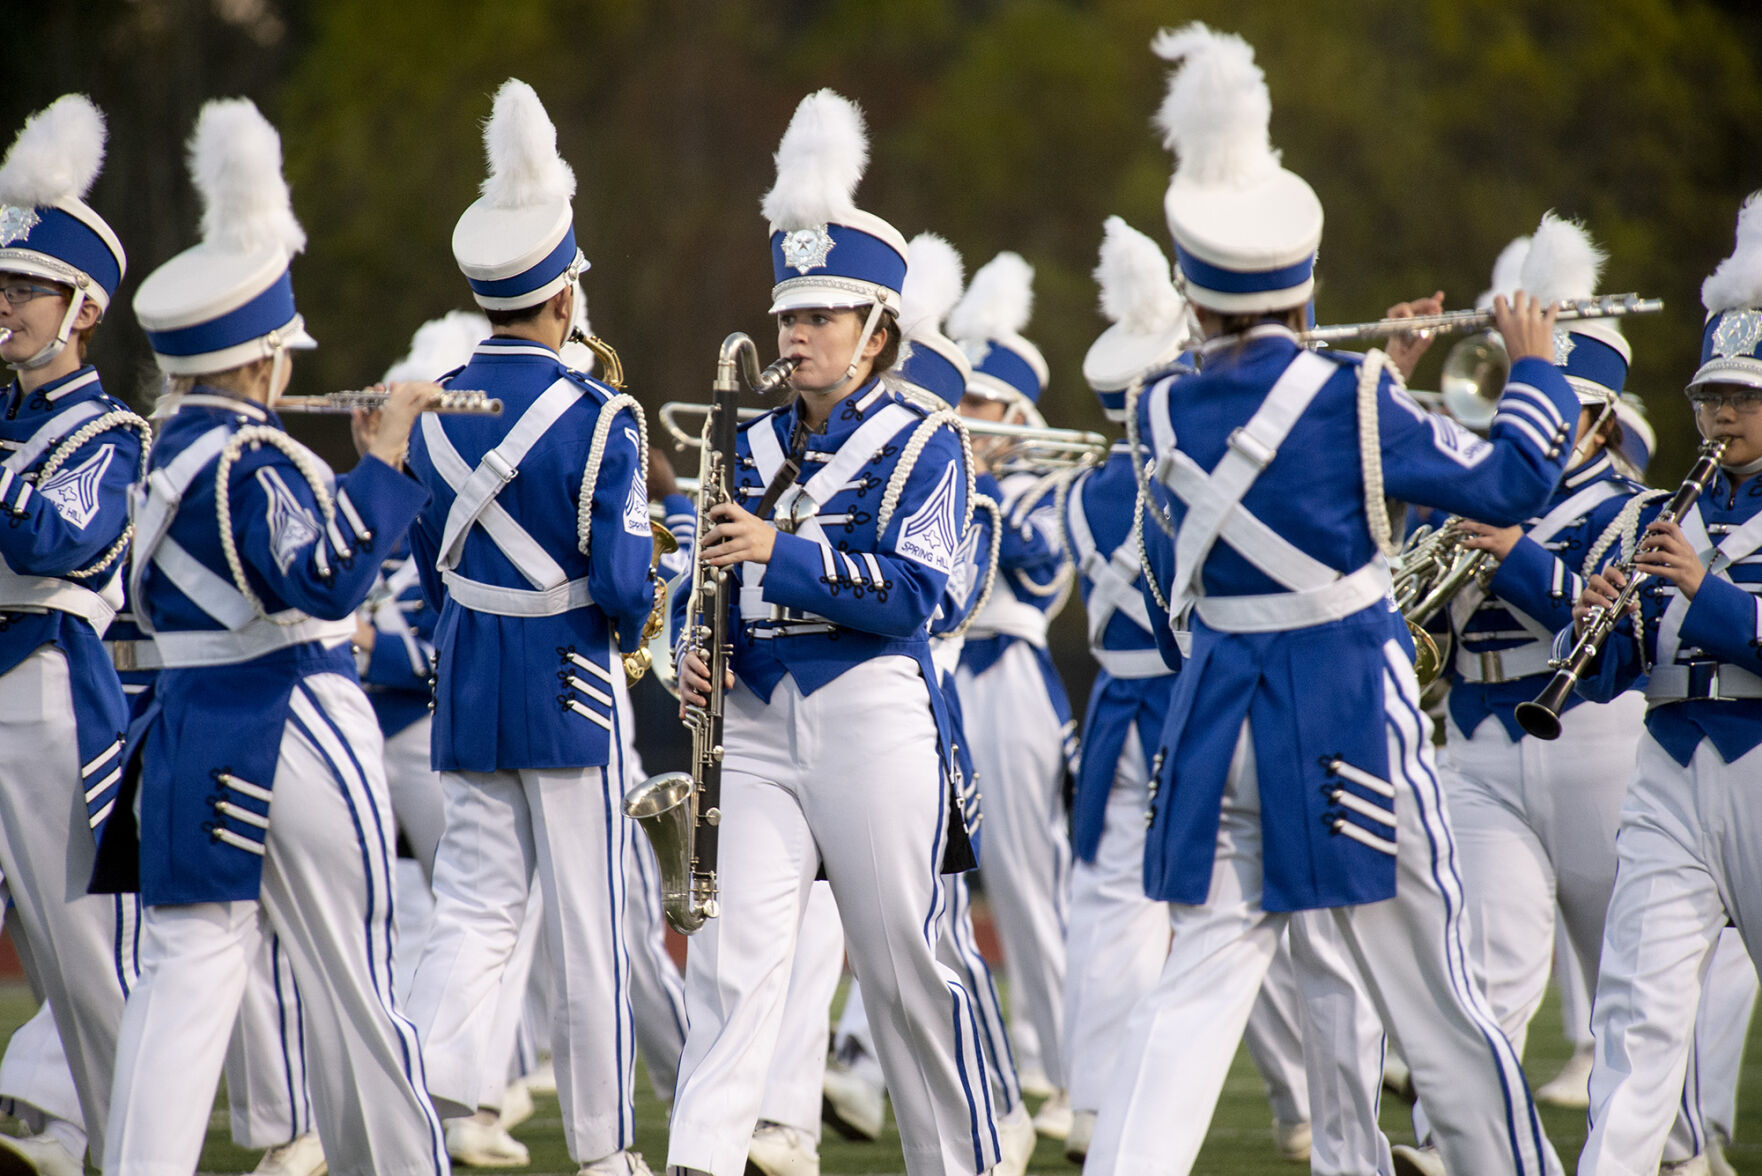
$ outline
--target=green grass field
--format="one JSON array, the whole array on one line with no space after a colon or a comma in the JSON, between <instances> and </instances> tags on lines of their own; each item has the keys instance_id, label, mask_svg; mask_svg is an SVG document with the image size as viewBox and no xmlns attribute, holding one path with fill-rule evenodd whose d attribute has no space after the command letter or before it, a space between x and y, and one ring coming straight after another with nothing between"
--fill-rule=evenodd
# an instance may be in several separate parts
<instances>
[{"instance_id":1,"label":"green grass field","mask_svg":"<svg viewBox=\"0 0 1762 1176\"><path fill-rule=\"evenodd\" d=\"M1272 1149L1269 1113L1258 1077L1243 1052L1237 1056L1195 1172L1237 1176L1293 1176L1307 1169L1281 1161ZM1762 1173L1762 1047L1753 1037L1746 1050L1736 1137L1728 1155L1738 1172ZM901 1173L903 1167L892 1120L876 1143L852 1144L829 1131L821 1145L822 1171L828 1175ZM572 1176L575 1168L566 1155L555 1098L540 1096L534 1116L514 1132L531 1149L532 1166L516 1170L532 1176ZM1546 1081L1565 1059L1568 1049L1560 1033L1559 1007L1550 998L1532 1029L1527 1062L1534 1086ZM222 1103L217 1105L202 1158L202 1172L243 1174L253 1169L258 1155L231 1144ZM665 1155L665 1108L650 1095L646 1079L638 1077L638 1146L658 1172ZM1570 1174L1585 1133L1583 1112L1542 1108L1546 1127ZM7 1035L30 1014L34 1003L22 981L0 985L0 1035ZM1054 1176L1074 1176L1076 1168L1063 1159L1059 1145L1042 1140L1029 1171ZM1384 1105L1382 1122L1393 1143L1412 1141L1406 1106L1392 1100Z\"/></svg>"}]
</instances>

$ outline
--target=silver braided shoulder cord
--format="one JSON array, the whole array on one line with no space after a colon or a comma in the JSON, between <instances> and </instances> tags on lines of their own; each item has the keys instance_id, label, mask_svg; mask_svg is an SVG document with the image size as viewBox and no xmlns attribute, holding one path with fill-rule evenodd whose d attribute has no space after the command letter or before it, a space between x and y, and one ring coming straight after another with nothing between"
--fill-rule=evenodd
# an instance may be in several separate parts
<instances>
[{"instance_id":1,"label":"silver braided shoulder cord","mask_svg":"<svg viewBox=\"0 0 1762 1176\"><path fill-rule=\"evenodd\" d=\"M921 453L937 429L947 426L955 431L960 442L965 479L966 507L960 530L964 531L971 521L975 494L975 478L970 439L963 419L953 410L943 408L932 413L915 427L890 477L878 509L876 539L878 544L885 534Z\"/></svg>"},{"instance_id":2,"label":"silver braided shoulder cord","mask_svg":"<svg viewBox=\"0 0 1762 1176\"><path fill-rule=\"evenodd\" d=\"M153 436L149 423L129 410L115 410L92 419L60 441L38 473L36 482L39 486L50 479L82 446L95 437L114 428L127 428L136 432L142 440L136 482L144 483L147 477ZM115 543L92 564L82 569L65 573L69 579L92 579L106 571L120 559L135 534L132 521L125 526Z\"/></svg>"},{"instance_id":3,"label":"silver braided shoulder cord","mask_svg":"<svg viewBox=\"0 0 1762 1176\"><path fill-rule=\"evenodd\" d=\"M639 402L628 393L620 393L607 401L600 410L579 489L577 515L578 549L584 555L589 553L592 521L592 509L597 481L611 429L620 410L628 409L636 420L639 431L639 478L646 484L648 469L648 428L645 415Z\"/></svg>"},{"instance_id":4,"label":"silver braided shoulder cord","mask_svg":"<svg viewBox=\"0 0 1762 1176\"><path fill-rule=\"evenodd\" d=\"M240 429L221 451L216 463L216 509L220 544L235 586L257 614L280 625L298 624L307 618L296 609L291 616L271 615L248 582L233 532L230 503L230 476L232 467L248 446L270 445L286 455L307 483L319 507L327 534L335 529L335 510L325 474L316 464L307 450L281 430L268 426L254 425Z\"/></svg>"},{"instance_id":5,"label":"silver braided shoulder cord","mask_svg":"<svg viewBox=\"0 0 1762 1176\"><path fill-rule=\"evenodd\" d=\"M989 514L992 525L987 559L977 598L965 617L952 633L953 637L963 637L988 603L995 585L1003 522L1002 513L998 503L986 495L978 494L971 500L976 510L981 510Z\"/></svg>"}]
</instances>

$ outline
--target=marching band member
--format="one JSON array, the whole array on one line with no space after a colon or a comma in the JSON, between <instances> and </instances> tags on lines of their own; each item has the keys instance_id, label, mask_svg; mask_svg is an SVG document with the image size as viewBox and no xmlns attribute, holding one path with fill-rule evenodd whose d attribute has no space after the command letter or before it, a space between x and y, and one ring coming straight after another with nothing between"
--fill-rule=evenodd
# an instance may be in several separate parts
<instances>
[{"instance_id":1,"label":"marching band member","mask_svg":"<svg viewBox=\"0 0 1762 1176\"><path fill-rule=\"evenodd\" d=\"M204 202L203 241L149 275L134 306L176 400L134 509L138 535L130 586L141 626L152 633L164 669L136 726L129 775L104 835L94 888L138 883L144 906L141 973L124 1014L103 1169L113 1174L194 1169L235 1014L263 935L275 931L305 998L305 1037L316 1065L308 1074L317 1129L335 1172L446 1172L438 1122L423 1090L416 1036L391 994L390 821L376 729L347 646L352 614L370 588L378 563L358 557L396 539L421 507L423 492L399 473L404 434L436 389L412 384L393 389L375 448L332 495L328 468L283 432L269 407L291 373L288 349L313 345L294 306L288 262L305 243L281 176L279 136L247 100L221 100L204 107L191 143L191 170Z\"/></svg>"},{"instance_id":2,"label":"marching band member","mask_svg":"<svg viewBox=\"0 0 1762 1176\"><path fill-rule=\"evenodd\" d=\"M1267 139L1271 100L1249 45L1196 24L1158 37L1157 54L1179 63L1158 119L1179 162L1164 202L1187 295L1205 331L1201 368L1150 422L1160 479L1170 492L1177 569L1166 593L1172 616L1193 604L1192 653L1178 677L1164 734L1145 861L1146 893L1171 903L1172 950L1159 982L1133 1012L1088 1158L1095 1172L1185 1173L1191 1168L1250 1007L1290 911L1326 910L1409 1063L1420 1095L1434 1095L1434 1126L1446 1164L1459 1173L1559 1173L1516 1059L1463 966L1462 894L1453 874L1450 825L1432 769L1428 722L1419 709L1406 628L1391 606L1388 570L1377 550L1390 534L1382 491L1508 524L1530 514L1553 487L1571 444L1575 398L1550 363L1552 316L1525 296L1495 306L1514 369L1487 442L1421 410L1389 376L1383 358L1308 353L1297 344L1322 228L1321 205L1305 181L1280 167Z\"/></svg>"},{"instance_id":3,"label":"marching band member","mask_svg":"<svg viewBox=\"0 0 1762 1176\"><path fill-rule=\"evenodd\" d=\"M1555 333L1555 364L1579 398L1578 437L1566 474L1538 515L1517 528L1466 521L1464 547L1485 552L1497 570L1462 589L1448 606L1455 653L1448 667L1447 739L1438 761L1460 852L1473 955L1485 980L1486 996L1515 1050L1522 1054L1529 1024L1546 991L1557 901L1581 969L1594 978L1603 920L1615 874L1614 834L1645 704L1636 694L1623 695L1605 706L1576 705L1563 715L1564 734L1557 743L1525 737L1513 713L1517 704L1535 697L1551 675L1552 635L1566 624L1584 582L1586 555L1642 486L1621 474L1614 460L1622 425L1615 411L1632 353L1614 320L1585 319L1562 325ZM1532 237L1516 286L1546 303L1593 297L1604 258L1580 225L1547 214Z\"/></svg>"},{"instance_id":4,"label":"marching band member","mask_svg":"<svg viewBox=\"0 0 1762 1176\"><path fill-rule=\"evenodd\" d=\"M136 975L134 936L139 907L131 896L85 896L97 829L115 800L128 707L102 636L123 602L123 555L128 543L127 485L140 476L149 434L145 423L106 393L84 355L125 271L125 252L107 223L84 201L105 154L104 118L86 97L69 94L29 119L0 165L0 357L13 372L0 421L0 575L0 869L15 909L15 939L34 991L48 1003L78 1095L80 1116L57 1117L52 1131L22 1139L0 1138L0 1154L77 1169L89 1130L94 1153L101 1155L122 1002Z\"/></svg>"},{"instance_id":5,"label":"marching band member","mask_svg":"<svg viewBox=\"0 0 1762 1176\"><path fill-rule=\"evenodd\" d=\"M977 944L971 916L971 893L966 873L944 874L946 897L938 956L961 980L973 1000L991 1083L1002 1154L995 1176L1018 1176L1025 1169L1037 1139L1022 1095L995 981ZM945 239L926 231L910 241L898 324L910 351L897 370L909 388L937 410L957 409L971 379L972 367L961 348L941 332L942 321L962 295L962 259ZM955 678L968 624L994 587L997 506L993 500L976 495L974 516L962 536L944 598L930 623L930 651L947 711L961 809L977 858L981 842L982 820L978 782L964 733ZM884 1120L885 1086L874 1059L873 1041L859 984L852 984L839 1022L834 1056L827 1064L819 1089L834 1126L847 1137L874 1139ZM793 980L789 1004L796 1005Z\"/></svg>"},{"instance_id":6,"label":"marching band member","mask_svg":"<svg viewBox=\"0 0 1762 1176\"><path fill-rule=\"evenodd\" d=\"M1070 582L1057 513L1057 474L981 470L978 491L1001 506L1003 534L997 562L997 586L969 629L957 677L963 720L977 773L986 781L989 854L983 870L1015 1013L1011 1029L1021 1070L1033 1088L1045 1082L1052 1093L1035 1119L1041 1133L1061 1140L1068 1132L1069 1100L1056 1084L1064 1082L1063 996L1070 853L1062 784L1075 754L1075 721L1045 641L1051 615L1068 595ZM1037 404L1049 374L1040 350L1021 335L1031 316L1033 269L1017 254L1005 252L977 271L960 303L949 313L948 332L965 350L974 368L960 411L969 418L1041 425ZM1001 447L980 445L978 453L999 452Z\"/></svg>"},{"instance_id":7,"label":"marching band member","mask_svg":"<svg viewBox=\"0 0 1762 1176\"><path fill-rule=\"evenodd\" d=\"M1090 652L1100 666L1083 721L1084 750L1073 801L1072 840L1076 861L1072 878L1064 1017L1069 1041L1066 1080L1074 1117L1065 1152L1079 1159L1085 1155L1127 1014L1159 974L1168 949L1168 916L1163 906L1144 895L1142 869L1149 766L1176 677L1163 660L1153 631L1166 621L1145 604L1140 588L1140 555L1133 507L1138 491L1132 446L1120 440L1100 468L1080 474L1066 493L1063 524L1086 607ZM1192 338L1187 307L1175 289L1162 250L1119 217L1108 218L1096 275L1104 314L1112 323L1085 355L1084 374L1110 421L1125 421L1129 393L1176 369Z\"/></svg>"},{"instance_id":8,"label":"marching band member","mask_svg":"<svg viewBox=\"0 0 1762 1176\"><path fill-rule=\"evenodd\" d=\"M613 678L623 672L616 645L633 649L652 603L644 421L634 400L567 366L558 353L573 326L578 274L587 267L572 230L574 175L556 152L555 129L531 87L511 79L500 88L484 136L491 171L481 196L460 218L452 238L455 257L494 330L450 383L491 392L506 404L501 417L429 418L411 441L410 469L434 496L411 536L426 601L440 610L433 764L442 774L446 821L434 861L434 923L414 979L410 1007L429 1058L429 1088L443 1113L460 1118L449 1139L494 1125L498 1117L482 1100L485 1076L507 1064L496 1030L498 999L523 920L542 883L544 936L553 985L552 1054L568 1151L585 1173L647 1173L631 1146L634 1055L623 930L625 822L617 807L624 780Z\"/></svg>"},{"instance_id":9,"label":"marching band member","mask_svg":"<svg viewBox=\"0 0 1762 1176\"><path fill-rule=\"evenodd\" d=\"M687 958L688 1036L672 1118L669 1163L675 1170L737 1176L744 1171L782 1012L799 922L816 874L824 872L843 919L849 958L878 1026L877 1044L910 1173L983 1172L998 1159L998 1142L970 995L937 957L938 868L970 866L964 827L949 801L947 728L926 629L944 593L970 509L970 484L958 421L930 413L878 379L897 359L899 298L908 251L904 237L851 199L868 159L866 134L856 106L827 90L803 99L777 152L778 180L762 204L771 230L779 352L794 362L792 402L741 427L735 460L737 501L717 506L699 557L733 572L738 589L725 716L719 871L721 913L693 936ZM702 659L687 651L679 679L685 701L703 706L710 688Z\"/></svg>"},{"instance_id":10,"label":"marching band member","mask_svg":"<svg viewBox=\"0 0 1762 1176\"><path fill-rule=\"evenodd\" d=\"M1700 367L1687 389L1700 433L1725 445L1717 472L1680 524L1658 519L1658 503L1636 514L1618 550L1634 554L1633 572L1652 577L1578 689L1593 701L1606 701L1645 673L1648 708L1635 771L1621 812L1615 883L1605 922L1592 1016L1596 1050L1590 1084L1590 1131L1578 1166L1582 1174L1656 1172L1684 1080L1704 971L1724 925L1734 923L1755 959L1762 928L1762 866L1755 820L1762 807L1762 622L1754 590L1762 581L1762 477L1762 248L1762 199L1752 194L1739 214L1736 248L1701 288L1708 312ZM1614 563L1590 579L1573 612L1580 628L1590 608L1611 608L1628 575Z\"/></svg>"}]
</instances>

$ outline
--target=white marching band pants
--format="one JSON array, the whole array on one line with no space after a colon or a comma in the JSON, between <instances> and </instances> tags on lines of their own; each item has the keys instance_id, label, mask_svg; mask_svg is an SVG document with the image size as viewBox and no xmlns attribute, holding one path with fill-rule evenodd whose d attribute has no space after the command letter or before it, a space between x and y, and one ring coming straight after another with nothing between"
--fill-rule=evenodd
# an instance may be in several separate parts
<instances>
[{"instance_id":1,"label":"white marching band pants","mask_svg":"<svg viewBox=\"0 0 1762 1176\"><path fill-rule=\"evenodd\" d=\"M435 916L412 986L409 1014L420 1030L428 1062L429 1090L444 1115L474 1113L492 1088L504 1084L526 980L517 976L505 986L532 902L542 889L543 938L550 963L552 1051L566 1146L576 1163L591 1163L633 1145L632 1097L634 1052L622 927L625 839L630 834L621 810L622 760L614 740L614 762L606 767L441 773L446 819L433 870Z\"/></svg>"},{"instance_id":2,"label":"white marching band pants","mask_svg":"<svg viewBox=\"0 0 1762 1176\"><path fill-rule=\"evenodd\" d=\"M781 1027L798 929L822 863L843 920L850 961L878 1020L877 1048L899 1125L906 1171L913 1175L981 1172L997 1161L998 1149L978 1028L968 993L935 955L942 894L936 869L948 832L946 795L925 684L912 660L891 656L860 663L807 697L787 675L764 704L742 683L727 695L719 872L722 911L690 939L686 976L689 1027L672 1118L668 1163L724 1176L741 1176Z\"/></svg>"},{"instance_id":3,"label":"white marching band pants","mask_svg":"<svg viewBox=\"0 0 1762 1176\"><path fill-rule=\"evenodd\" d=\"M1419 1094L1433 1096L1433 1129L1447 1169L1477 1176L1558 1176L1561 1167L1543 1133L1517 1059L1467 968L1461 882L1456 874L1449 819L1431 764L1430 723L1420 712L1410 664L1392 641L1385 680L1391 781L1396 790L1398 897L1382 902L1307 913L1307 922L1332 921L1379 1013L1411 1065ZM1198 1153L1256 994L1290 916L1267 912L1259 906L1263 880L1257 773L1249 730L1245 722L1224 794L1211 892L1205 906L1170 905L1173 950L1156 986L1137 1006L1128 1023L1086 1166L1092 1176L1121 1173L1186 1176Z\"/></svg>"},{"instance_id":4,"label":"white marching band pants","mask_svg":"<svg viewBox=\"0 0 1762 1176\"><path fill-rule=\"evenodd\" d=\"M1055 1085L1067 1071L1063 1050L1066 915L1072 861L1062 791L1065 766L1062 726L1053 709L1032 646L1016 640L986 672L975 677L965 666L956 671L964 731L981 784L984 818L982 876L1004 959L1004 973L1010 994L1016 1058L1022 1071L1042 1070Z\"/></svg>"},{"instance_id":5,"label":"white marching band pants","mask_svg":"<svg viewBox=\"0 0 1762 1176\"><path fill-rule=\"evenodd\" d=\"M440 1124L423 1090L422 1061L414 1029L397 1010L391 988L391 816L378 756L380 736L372 713L355 682L332 673L306 677L295 691L277 765L259 900L156 906L145 911L141 975L124 1013L103 1171L112 1176L185 1176L195 1169L236 1014L266 933L276 932L304 996L304 1027L313 1115L331 1171L340 1176L447 1172Z\"/></svg>"},{"instance_id":6,"label":"white marching band pants","mask_svg":"<svg viewBox=\"0 0 1762 1176\"><path fill-rule=\"evenodd\" d=\"M1094 862L1074 862L1068 923L1066 987L1064 993L1067 1069L1064 1081L1074 1110L1095 1111L1100 1107L1127 1019L1135 1003L1154 986L1168 954L1170 927L1167 905L1144 895L1142 866L1147 825L1149 768L1136 726L1128 731L1108 797L1104 828ZM1275 1121L1288 1124L1309 1120L1309 1093L1304 1064L1301 1000L1287 945L1282 942L1246 1025L1245 1041L1265 1086Z\"/></svg>"},{"instance_id":7,"label":"white marching band pants","mask_svg":"<svg viewBox=\"0 0 1762 1176\"><path fill-rule=\"evenodd\" d=\"M1606 922L1593 1009L1594 1061L1590 1084L1590 1130L1577 1170L1584 1176L1655 1173L1684 1093L1704 981L1714 964L1715 948L1729 920L1748 945L1762 944L1762 923L1762 747L1727 765L1708 739L1699 743L1687 768L1678 765L1648 733L1640 742L1637 768L1622 813L1616 844L1618 868ZM1740 1036L1741 1024L1707 1027L1714 1033Z\"/></svg>"},{"instance_id":8,"label":"white marching band pants","mask_svg":"<svg viewBox=\"0 0 1762 1176\"><path fill-rule=\"evenodd\" d=\"M1603 933L1603 920L1615 879L1615 835L1645 711L1644 695L1630 691L1607 704L1581 704L1562 713L1560 740L1512 739L1496 717L1487 717L1469 737L1451 720L1437 766L1448 800L1467 900L1470 958L1484 981L1487 1000L1519 1056L1523 1053L1529 1024L1545 995L1555 939L1556 906L1583 975L1594 979Z\"/></svg>"},{"instance_id":9,"label":"white marching band pants","mask_svg":"<svg viewBox=\"0 0 1762 1176\"><path fill-rule=\"evenodd\" d=\"M88 895L86 891L96 854L87 818L68 665L62 651L44 645L0 678L0 869L13 902L15 941L34 993L51 1007L95 1157L102 1155L124 998L137 977L140 906L133 895Z\"/></svg>"}]
</instances>

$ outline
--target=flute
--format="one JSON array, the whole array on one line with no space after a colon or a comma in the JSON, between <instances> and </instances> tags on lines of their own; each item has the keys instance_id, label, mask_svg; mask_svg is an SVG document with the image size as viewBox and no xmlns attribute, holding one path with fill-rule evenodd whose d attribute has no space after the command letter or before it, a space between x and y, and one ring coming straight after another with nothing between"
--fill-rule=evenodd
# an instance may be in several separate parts
<instances>
[{"instance_id":1,"label":"flute","mask_svg":"<svg viewBox=\"0 0 1762 1176\"><path fill-rule=\"evenodd\" d=\"M339 414L382 409L390 395L389 391L368 389L343 391L320 395L277 396L272 406L279 413ZM438 402L424 410L442 413L488 415L500 415L504 403L482 391L470 390L447 390L442 393Z\"/></svg>"}]
</instances>

